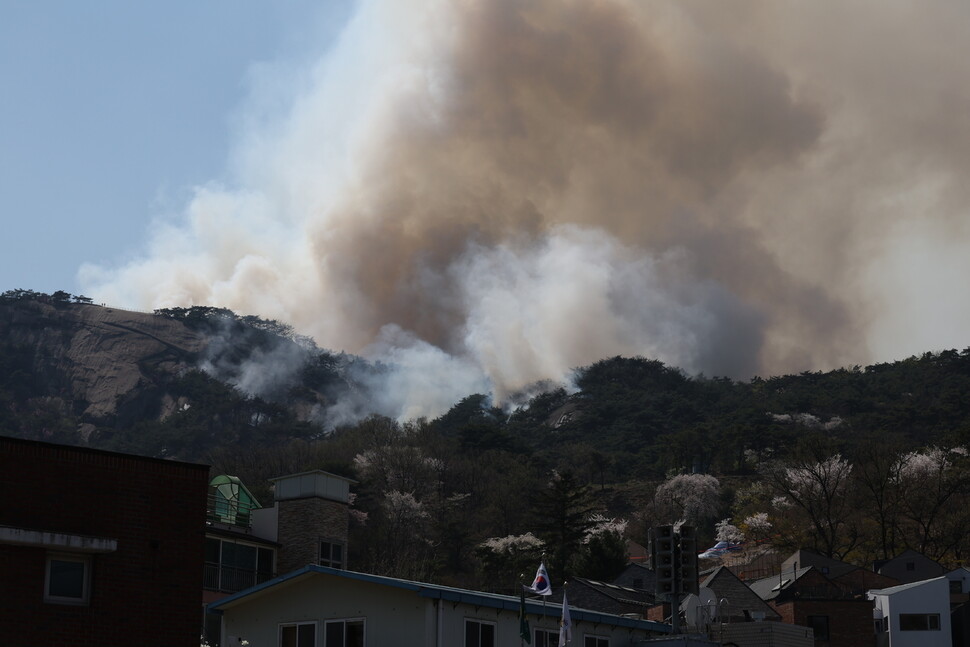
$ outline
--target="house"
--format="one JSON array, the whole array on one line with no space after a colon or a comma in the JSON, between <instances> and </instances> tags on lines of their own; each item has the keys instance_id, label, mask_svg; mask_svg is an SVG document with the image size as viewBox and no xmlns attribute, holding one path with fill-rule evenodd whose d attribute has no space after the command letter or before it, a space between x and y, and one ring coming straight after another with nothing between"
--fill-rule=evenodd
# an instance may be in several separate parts
<instances>
[{"instance_id":1,"label":"house","mask_svg":"<svg viewBox=\"0 0 970 647\"><path fill-rule=\"evenodd\" d=\"M639 562L630 562L625 568L613 581L612 583L622 587L636 589L653 593L656 586L656 576L654 572L647 564Z\"/></svg>"},{"instance_id":2,"label":"house","mask_svg":"<svg viewBox=\"0 0 970 647\"><path fill-rule=\"evenodd\" d=\"M949 582L950 600L952 605L960 604L970 601L970 568L964 567L960 567L943 574Z\"/></svg>"},{"instance_id":3,"label":"house","mask_svg":"<svg viewBox=\"0 0 970 647\"><path fill-rule=\"evenodd\" d=\"M567 588L567 596L570 604L584 609L617 615L635 615L643 618L646 608L655 604L655 595L651 592L578 577L569 580ZM561 604L562 598L562 588L553 592L546 602L554 604Z\"/></svg>"},{"instance_id":4,"label":"house","mask_svg":"<svg viewBox=\"0 0 970 647\"><path fill-rule=\"evenodd\" d=\"M349 530L350 479L319 470L273 478L274 504L263 508L245 485L235 476L219 475L210 480L205 535L205 568L203 580L203 604L208 605L229 595L273 579L280 570L289 571L310 563L341 569L347 567L347 545ZM222 644L219 623L211 614L204 614L204 634L209 645Z\"/></svg>"},{"instance_id":5,"label":"house","mask_svg":"<svg viewBox=\"0 0 970 647\"><path fill-rule=\"evenodd\" d=\"M120 645L134 642L140 645L197 647L201 624L199 579L203 569L203 544L200 537L206 514L208 466L12 438L0 437L0 490L4 498L0 510L0 634L5 645Z\"/></svg>"},{"instance_id":6,"label":"house","mask_svg":"<svg viewBox=\"0 0 970 647\"><path fill-rule=\"evenodd\" d=\"M836 559L827 557L809 549L799 549L782 562L780 568L781 572L789 572L796 571L801 567L813 566L818 571L830 579L834 579L846 574L860 567Z\"/></svg>"},{"instance_id":7,"label":"house","mask_svg":"<svg viewBox=\"0 0 970 647\"><path fill-rule=\"evenodd\" d=\"M857 647L874 644L872 625L873 604L864 596L832 581L812 565L750 582L749 586L756 594L779 614L782 622L813 628L816 647Z\"/></svg>"},{"instance_id":8,"label":"house","mask_svg":"<svg viewBox=\"0 0 970 647\"><path fill-rule=\"evenodd\" d=\"M948 647L952 642L950 617L949 580L943 576L932 579L904 584L884 589L872 590L868 594L874 605L874 621L876 629L876 647L918 647L935 646Z\"/></svg>"},{"instance_id":9,"label":"house","mask_svg":"<svg viewBox=\"0 0 970 647\"><path fill-rule=\"evenodd\" d=\"M942 576L945 570L940 564L916 551L911 549L907 549L899 555L887 561L879 562L875 570L879 573L896 579L902 584L921 581Z\"/></svg>"},{"instance_id":10,"label":"house","mask_svg":"<svg viewBox=\"0 0 970 647\"><path fill-rule=\"evenodd\" d=\"M700 586L711 590L718 602L717 619L721 622L734 623L755 620L765 620L774 621L782 619L780 614L753 591L726 566L720 566L703 575Z\"/></svg>"},{"instance_id":11,"label":"house","mask_svg":"<svg viewBox=\"0 0 970 647\"><path fill-rule=\"evenodd\" d=\"M209 612L219 615L227 646L246 640L252 645L317 645L324 636L327 646L354 647L392 645L403 647L445 646L488 647L520 643L519 598L391 578L310 564L287 574L210 604ZM592 611L570 606L572 644L587 647L625 647L669 633L670 626L640 619ZM529 599L525 604L533 647L557 646L562 606Z\"/></svg>"}]
</instances>

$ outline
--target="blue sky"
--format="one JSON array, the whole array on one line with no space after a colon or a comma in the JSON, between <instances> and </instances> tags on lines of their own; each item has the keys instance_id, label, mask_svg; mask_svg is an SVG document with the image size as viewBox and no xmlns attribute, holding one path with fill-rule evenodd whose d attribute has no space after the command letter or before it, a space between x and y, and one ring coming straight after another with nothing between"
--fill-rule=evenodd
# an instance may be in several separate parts
<instances>
[{"instance_id":1,"label":"blue sky","mask_svg":"<svg viewBox=\"0 0 970 647\"><path fill-rule=\"evenodd\" d=\"M740 377L859 365L970 344L970 297L964 287L970 271L970 89L966 37L970 3L940 0L928 11L902 0L852 4L610 0L507 0L209 1L200 3L0 2L0 289L68 290L113 305L140 309L207 304L285 321L323 346L413 366L396 388L412 414L436 410L420 399L445 387L419 382L434 375L461 396L493 386L499 399L544 378L565 379L573 369L613 355L653 357L691 372Z\"/></svg>"},{"instance_id":2,"label":"blue sky","mask_svg":"<svg viewBox=\"0 0 970 647\"><path fill-rule=\"evenodd\" d=\"M0 290L27 288L44 292L80 290L75 273L84 262L108 266L140 252L153 218L181 210L194 186L222 178L241 111L249 100L255 71L268 64L283 66L321 48L337 35L349 16L350 2L223 0L150 3L104 0L79 2L36 0L0 0L0 204L4 231L0 244Z\"/></svg>"}]
</instances>

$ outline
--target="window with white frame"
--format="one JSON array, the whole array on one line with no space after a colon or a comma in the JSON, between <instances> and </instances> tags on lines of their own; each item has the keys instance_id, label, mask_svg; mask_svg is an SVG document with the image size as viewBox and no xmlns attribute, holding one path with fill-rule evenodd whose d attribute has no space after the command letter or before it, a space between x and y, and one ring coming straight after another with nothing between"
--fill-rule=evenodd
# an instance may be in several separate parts
<instances>
[{"instance_id":1,"label":"window with white frame","mask_svg":"<svg viewBox=\"0 0 970 647\"><path fill-rule=\"evenodd\" d=\"M464 647L495 647L495 627L494 623L470 619L465 619L465 636Z\"/></svg>"},{"instance_id":2,"label":"window with white frame","mask_svg":"<svg viewBox=\"0 0 970 647\"><path fill-rule=\"evenodd\" d=\"M327 541L320 541L320 555L318 561L318 565L339 569L344 568L344 561L343 556L344 552L342 543Z\"/></svg>"},{"instance_id":3,"label":"window with white frame","mask_svg":"<svg viewBox=\"0 0 970 647\"><path fill-rule=\"evenodd\" d=\"M608 637L603 636L589 635L588 634L584 636L584 647L609 647L610 642Z\"/></svg>"},{"instance_id":4,"label":"window with white frame","mask_svg":"<svg viewBox=\"0 0 970 647\"><path fill-rule=\"evenodd\" d=\"M309 622L299 623L295 622L281 624L279 634L279 647L316 647L316 622Z\"/></svg>"},{"instance_id":5,"label":"window with white frame","mask_svg":"<svg viewBox=\"0 0 970 647\"><path fill-rule=\"evenodd\" d=\"M326 621L324 634L325 638L323 647L364 647L365 641L365 626L364 619L360 618L348 619L332 620Z\"/></svg>"},{"instance_id":6,"label":"window with white frame","mask_svg":"<svg viewBox=\"0 0 970 647\"><path fill-rule=\"evenodd\" d=\"M901 631L940 631L940 614L900 614L899 618Z\"/></svg>"},{"instance_id":7,"label":"window with white frame","mask_svg":"<svg viewBox=\"0 0 970 647\"><path fill-rule=\"evenodd\" d=\"M533 647L558 647L559 641L559 630L541 629L536 628L534 632L534 636Z\"/></svg>"},{"instance_id":8,"label":"window with white frame","mask_svg":"<svg viewBox=\"0 0 970 647\"><path fill-rule=\"evenodd\" d=\"M46 602L58 604L87 605L90 598L91 558L85 555L79 555L52 553L47 556L45 574L44 598Z\"/></svg>"}]
</instances>

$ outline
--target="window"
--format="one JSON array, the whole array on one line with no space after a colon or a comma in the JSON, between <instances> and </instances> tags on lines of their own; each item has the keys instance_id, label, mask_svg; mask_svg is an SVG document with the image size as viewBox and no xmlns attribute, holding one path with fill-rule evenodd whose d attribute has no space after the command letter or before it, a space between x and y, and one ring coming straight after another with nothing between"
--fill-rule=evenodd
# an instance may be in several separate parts
<instances>
[{"instance_id":1,"label":"window","mask_svg":"<svg viewBox=\"0 0 970 647\"><path fill-rule=\"evenodd\" d=\"M533 647L558 647L559 641L559 634L558 630L539 629L535 629L534 636Z\"/></svg>"},{"instance_id":2,"label":"window","mask_svg":"<svg viewBox=\"0 0 970 647\"><path fill-rule=\"evenodd\" d=\"M90 558L86 556L81 556L61 554L52 554L47 557L46 565L44 599L48 603L83 605L88 604L90 591Z\"/></svg>"},{"instance_id":3,"label":"window","mask_svg":"<svg viewBox=\"0 0 970 647\"><path fill-rule=\"evenodd\" d=\"M465 647L495 647L495 628L494 624L476 620L465 619Z\"/></svg>"},{"instance_id":4,"label":"window","mask_svg":"<svg viewBox=\"0 0 970 647\"><path fill-rule=\"evenodd\" d=\"M339 569L343 569L343 545L340 543L325 541L320 542L320 555L318 561L319 565Z\"/></svg>"},{"instance_id":5,"label":"window","mask_svg":"<svg viewBox=\"0 0 970 647\"><path fill-rule=\"evenodd\" d=\"M963 592L962 587L962 580L949 580L949 592L952 594L960 594Z\"/></svg>"},{"instance_id":6,"label":"window","mask_svg":"<svg viewBox=\"0 0 970 647\"><path fill-rule=\"evenodd\" d=\"M316 643L316 623L310 622L308 623L293 623L280 625L280 634L279 643L280 647L315 647Z\"/></svg>"},{"instance_id":7,"label":"window","mask_svg":"<svg viewBox=\"0 0 970 647\"><path fill-rule=\"evenodd\" d=\"M609 647L609 637L600 636L586 635L584 638L584 647Z\"/></svg>"},{"instance_id":8,"label":"window","mask_svg":"<svg viewBox=\"0 0 970 647\"><path fill-rule=\"evenodd\" d=\"M205 541L205 558L204 589L232 593L272 579L274 570L274 549L208 537Z\"/></svg>"},{"instance_id":9,"label":"window","mask_svg":"<svg viewBox=\"0 0 970 647\"><path fill-rule=\"evenodd\" d=\"M905 565L905 570L908 571L915 571L915 562L913 561L907 561Z\"/></svg>"},{"instance_id":10,"label":"window","mask_svg":"<svg viewBox=\"0 0 970 647\"><path fill-rule=\"evenodd\" d=\"M940 630L940 614L900 614L900 631L936 631Z\"/></svg>"},{"instance_id":11,"label":"window","mask_svg":"<svg viewBox=\"0 0 970 647\"><path fill-rule=\"evenodd\" d=\"M813 629L814 637L816 641L822 640L826 641L829 640L829 617L824 615L809 615L807 618L807 625Z\"/></svg>"},{"instance_id":12,"label":"window","mask_svg":"<svg viewBox=\"0 0 970 647\"><path fill-rule=\"evenodd\" d=\"M363 647L365 643L364 638L364 619L349 619L347 620L341 620L327 621L325 624L325 642L324 647Z\"/></svg>"}]
</instances>

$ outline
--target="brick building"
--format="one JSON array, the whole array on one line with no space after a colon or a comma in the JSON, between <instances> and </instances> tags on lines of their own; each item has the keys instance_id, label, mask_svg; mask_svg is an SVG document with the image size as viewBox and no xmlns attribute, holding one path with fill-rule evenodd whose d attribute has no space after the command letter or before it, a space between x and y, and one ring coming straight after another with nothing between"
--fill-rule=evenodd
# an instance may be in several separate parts
<instances>
[{"instance_id":1,"label":"brick building","mask_svg":"<svg viewBox=\"0 0 970 647\"><path fill-rule=\"evenodd\" d=\"M813 628L816 647L860 647L876 645L873 627L873 604L866 596L865 589L891 584L896 580L845 563L845 568L834 570L829 568L829 575L835 574L834 580L815 566L806 566L748 583L751 589L779 614L781 622Z\"/></svg>"},{"instance_id":2,"label":"brick building","mask_svg":"<svg viewBox=\"0 0 970 647\"><path fill-rule=\"evenodd\" d=\"M110 645L133 644L163 647L198 646L200 630L200 575L203 569L202 529L206 519L207 466L127 455L111 452L0 437L0 636L7 645Z\"/></svg>"}]
</instances>

